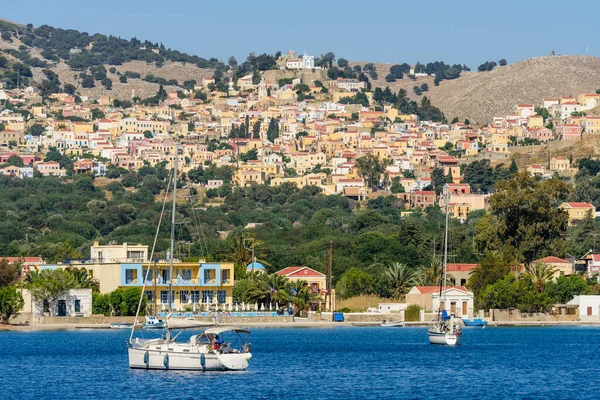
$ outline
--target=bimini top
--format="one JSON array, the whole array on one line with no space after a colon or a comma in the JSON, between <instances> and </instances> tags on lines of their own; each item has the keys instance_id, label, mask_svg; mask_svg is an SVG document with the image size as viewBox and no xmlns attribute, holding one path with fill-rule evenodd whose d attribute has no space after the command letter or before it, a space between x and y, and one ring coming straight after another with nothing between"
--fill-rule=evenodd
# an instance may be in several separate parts
<instances>
[{"instance_id":1,"label":"bimini top","mask_svg":"<svg viewBox=\"0 0 600 400\"><path fill-rule=\"evenodd\" d=\"M232 327L226 327L222 326L224 327L216 327L207 329L204 333L207 334L211 334L216 335L229 331L233 331L241 333L245 333L250 334L250 332L248 329Z\"/></svg>"}]
</instances>

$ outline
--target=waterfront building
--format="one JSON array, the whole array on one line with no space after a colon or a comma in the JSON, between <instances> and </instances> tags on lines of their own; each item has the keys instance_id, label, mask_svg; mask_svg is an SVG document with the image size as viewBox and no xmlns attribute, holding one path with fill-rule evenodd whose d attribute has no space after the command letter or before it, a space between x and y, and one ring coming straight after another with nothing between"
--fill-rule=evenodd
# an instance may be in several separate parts
<instances>
[{"instance_id":1,"label":"waterfront building","mask_svg":"<svg viewBox=\"0 0 600 400\"><path fill-rule=\"evenodd\" d=\"M474 294L465 287L461 286L447 287L446 292L442 292L441 299L447 298L447 302L440 301L440 288L437 286L415 286L410 290L406 296L406 303L418 305L427 311L436 312L440 310L445 310L454 315L461 317L465 317L472 318L474 305Z\"/></svg>"},{"instance_id":2,"label":"waterfront building","mask_svg":"<svg viewBox=\"0 0 600 400\"><path fill-rule=\"evenodd\" d=\"M151 260L148 256L148 246L139 244L135 245L125 243L119 244L100 245L96 241L91 249L91 258L87 260L79 260L64 264L40 264L40 270L72 267L73 268L85 268L90 276L99 281L100 293L109 293L119 288L137 287L142 288L146 277L145 293L149 306L153 306L155 310L168 309L169 299L169 283L173 288L173 296L171 304L174 310L227 309L233 306L234 264L214 262L182 262L174 259L173 268L173 276L170 276L169 260Z\"/></svg>"}]
</instances>

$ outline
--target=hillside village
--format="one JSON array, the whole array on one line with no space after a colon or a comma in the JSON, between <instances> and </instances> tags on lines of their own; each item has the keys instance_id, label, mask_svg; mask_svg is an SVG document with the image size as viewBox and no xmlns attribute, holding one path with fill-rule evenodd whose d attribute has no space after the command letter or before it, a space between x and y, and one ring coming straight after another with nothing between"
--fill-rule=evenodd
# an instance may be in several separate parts
<instances>
[{"instance_id":1,"label":"hillside village","mask_svg":"<svg viewBox=\"0 0 600 400\"><path fill-rule=\"evenodd\" d=\"M232 168L231 182L220 180L192 182L213 190L228 184L245 187L255 184L317 186L326 194L340 194L356 200L364 200L382 193L394 193L405 202L405 208L426 207L444 202L445 195L450 195L451 215L462 220L472 211L485 209L485 192L475 193L463 179L463 166L474 161L489 160L494 164L511 162L511 151L515 146L543 144L553 141L576 141L600 131L600 117L585 114L599 105L600 93L540 99L540 104L516 104L514 113L496 117L486 126L472 126L468 123L425 120L415 113L404 114L381 98L390 96L389 89L368 91L364 81L344 78L305 81L300 73L299 78L270 81L250 75L240 78L235 88L231 81L226 93L216 90L214 78L204 78L188 90L168 93L161 88L161 100L155 105L116 101L109 96L94 98L60 92L43 99L37 86L29 86L23 89L1 89L0 135L2 174L30 178L36 174L62 176L83 173L112 177L115 169L132 170L164 163L167 168L173 168L177 143L180 147L178 158L180 170L185 173L211 165ZM554 157L545 165L532 164L526 168L532 175L547 178L556 174L572 177L573 171L569 157ZM314 70L314 56L297 56L291 51L277 60L281 70ZM435 170L442 171L446 183L432 177ZM49 150L67 158L47 158ZM370 162L372 167L358 165L361 158Z\"/></svg>"}]
</instances>

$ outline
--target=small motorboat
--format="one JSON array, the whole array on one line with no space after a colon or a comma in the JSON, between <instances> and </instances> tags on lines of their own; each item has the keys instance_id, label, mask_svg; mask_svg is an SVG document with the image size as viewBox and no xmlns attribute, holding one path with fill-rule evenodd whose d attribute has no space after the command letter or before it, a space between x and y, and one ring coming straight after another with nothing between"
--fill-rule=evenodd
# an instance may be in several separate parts
<instances>
[{"instance_id":1,"label":"small motorboat","mask_svg":"<svg viewBox=\"0 0 600 400\"><path fill-rule=\"evenodd\" d=\"M134 324L132 323L118 322L114 322L116 323L111 323L110 326L111 329L130 329L132 328Z\"/></svg>"},{"instance_id":2,"label":"small motorboat","mask_svg":"<svg viewBox=\"0 0 600 400\"><path fill-rule=\"evenodd\" d=\"M470 326L468 327L475 326L479 326L483 327L487 326L488 322L480 318L476 318L472 320L468 319L462 319L463 322L465 326Z\"/></svg>"},{"instance_id":3,"label":"small motorboat","mask_svg":"<svg viewBox=\"0 0 600 400\"><path fill-rule=\"evenodd\" d=\"M405 323L404 321L389 321L383 320L381 323L381 327L404 327Z\"/></svg>"},{"instance_id":4,"label":"small motorboat","mask_svg":"<svg viewBox=\"0 0 600 400\"><path fill-rule=\"evenodd\" d=\"M167 327L167 322L162 320L160 320L155 316L146 316L146 321L142 326L143 329L163 329Z\"/></svg>"}]
</instances>

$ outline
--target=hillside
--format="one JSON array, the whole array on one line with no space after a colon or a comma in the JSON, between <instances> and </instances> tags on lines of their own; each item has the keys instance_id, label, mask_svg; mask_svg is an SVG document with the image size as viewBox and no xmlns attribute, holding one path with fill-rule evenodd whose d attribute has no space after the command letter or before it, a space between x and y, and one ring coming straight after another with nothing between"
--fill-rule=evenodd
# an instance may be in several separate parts
<instances>
[{"instance_id":1,"label":"hillside","mask_svg":"<svg viewBox=\"0 0 600 400\"><path fill-rule=\"evenodd\" d=\"M556 56L532 58L502 67L498 67L488 72L463 72L458 79L442 81L439 86L433 86L433 77L421 78L415 82L407 78L391 83L386 83L385 78L392 64L375 64L379 77L371 84L382 87L389 86L394 90L405 89L412 99L418 98L411 89L416 85L426 82L429 86L429 92L425 93L431 100L433 104L443 110L447 117L469 118L473 123L487 123L494 117L512 112L517 103L532 103L539 105L544 97L555 97L563 95L576 95L581 92L595 92L600 86L600 59L592 56Z\"/></svg>"},{"instance_id":2,"label":"hillside","mask_svg":"<svg viewBox=\"0 0 600 400\"><path fill-rule=\"evenodd\" d=\"M133 93L142 98L154 95L159 90L159 83L143 81L144 77L149 74L167 81L178 81L170 84L163 83L167 91L180 90L185 81L200 81L203 77L212 76L215 68L226 68L223 64L214 59L207 60L202 58L166 48L162 44L134 39L128 40L100 34L91 35L74 30L55 28L45 25L39 27L25 26L5 20L0 20L0 49L8 60L13 63L21 62L31 68L33 82L38 84L45 79L43 69L49 69L57 74L61 83L74 85L81 95L97 97L105 94L115 98L130 99ZM95 79L94 87L83 87L82 83L86 75L94 75L92 68L103 65L109 71L113 66L116 70L114 74L107 70L105 77L111 81L112 88L108 89L102 81L104 77ZM127 83L121 83L118 78L127 71L139 74L140 78L129 78ZM20 84L29 84L28 79L23 79Z\"/></svg>"}]
</instances>

